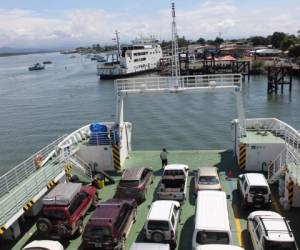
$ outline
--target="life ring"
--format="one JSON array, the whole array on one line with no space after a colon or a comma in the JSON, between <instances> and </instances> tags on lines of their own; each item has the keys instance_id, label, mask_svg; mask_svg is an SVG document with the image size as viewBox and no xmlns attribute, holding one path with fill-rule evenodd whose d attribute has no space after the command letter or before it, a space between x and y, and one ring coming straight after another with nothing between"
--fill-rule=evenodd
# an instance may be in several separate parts
<instances>
[{"instance_id":1,"label":"life ring","mask_svg":"<svg viewBox=\"0 0 300 250\"><path fill-rule=\"evenodd\" d=\"M40 154L38 154L34 159L35 166L36 165L39 169L42 165L43 161L43 156Z\"/></svg>"}]
</instances>

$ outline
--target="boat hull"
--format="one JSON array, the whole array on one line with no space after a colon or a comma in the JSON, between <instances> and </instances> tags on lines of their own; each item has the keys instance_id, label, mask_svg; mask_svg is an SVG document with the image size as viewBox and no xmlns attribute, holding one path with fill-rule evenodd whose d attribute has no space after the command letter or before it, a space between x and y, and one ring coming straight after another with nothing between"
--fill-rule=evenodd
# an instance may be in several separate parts
<instances>
[{"instance_id":1,"label":"boat hull","mask_svg":"<svg viewBox=\"0 0 300 250\"><path fill-rule=\"evenodd\" d=\"M158 70L156 69L149 69L147 70L141 71L129 73L124 74L112 75L101 74L99 75L101 80L110 80L115 79L124 78L132 76L139 75L147 73L155 72Z\"/></svg>"}]
</instances>

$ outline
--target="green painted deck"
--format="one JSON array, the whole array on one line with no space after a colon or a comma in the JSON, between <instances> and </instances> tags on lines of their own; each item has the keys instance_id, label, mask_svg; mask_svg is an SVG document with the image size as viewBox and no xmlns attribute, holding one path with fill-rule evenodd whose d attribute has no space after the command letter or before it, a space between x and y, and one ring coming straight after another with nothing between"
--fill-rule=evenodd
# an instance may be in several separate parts
<instances>
[{"instance_id":1,"label":"green painted deck","mask_svg":"<svg viewBox=\"0 0 300 250\"><path fill-rule=\"evenodd\" d=\"M277 143L281 144L285 143L284 139L283 139L280 137L276 136L270 132L267 132L266 136L260 133L257 133L257 131L247 131L246 134L248 136L241 138L241 142L246 144L251 143L257 144L262 143L268 143L273 144Z\"/></svg>"},{"instance_id":2,"label":"green painted deck","mask_svg":"<svg viewBox=\"0 0 300 250\"><path fill-rule=\"evenodd\" d=\"M231 196L228 200L228 208L234 245L241 245L248 249L252 249L251 243L246 228L246 221L249 211L242 211L240 207L236 189L236 177L239 172L238 166L236 164L231 150L202 150L200 151L171 151L169 154L169 163L183 163L189 165L190 169L188 188L189 191L186 199L182 207L181 221L177 231L178 236L177 241L177 249L187 250L192 248L192 238L194 223L195 200L193 195L194 191L194 182L193 171L202 166L217 166L220 171L220 176L223 190ZM125 168L141 166L151 167L154 171L154 182L150 187L147 196L147 200L138 207L138 215L136 223L133 226L126 242L126 249L129 249L130 245L135 241L142 241L142 230L150 205L154 198L155 192L159 182L162 173L161 168L161 163L159 157L159 151L133 151L130 155L125 164ZM9 244L0 241L1 250L11 249L15 250L19 250L27 243L33 240L38 239L35 233L36 229L34 222L36 220L30 220L33 222L29 225L28 224L22 226L22 231L23 235L20 241ZM109 185L99 191L100 197L104 201L110 198L114 195L116 184ZM81 237L70 241L62 242L66 249L74 250L75 249L82 249L81 242ZM225 174L229 169L232 169L234 178L227 180ZM292 209L288 215L296 218L296 212ZM116 180L120 180L120 174L115 174L114 177ZM85 223L93 213L91 211L85 219ZM298 229L300 236L300 224L296 228L292 225L293 230ZM276 202L274 208L280 209ZM296 233L296 239L299 239L297 232Z\"/></svg>"}]
</instances>

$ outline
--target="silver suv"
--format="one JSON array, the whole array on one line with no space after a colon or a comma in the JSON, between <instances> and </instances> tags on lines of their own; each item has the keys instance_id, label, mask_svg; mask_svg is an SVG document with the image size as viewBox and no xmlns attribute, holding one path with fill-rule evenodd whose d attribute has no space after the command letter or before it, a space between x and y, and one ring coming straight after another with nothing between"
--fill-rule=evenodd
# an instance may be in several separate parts
<instances>
[{"instance_id":1,"label":"silver suv","mask_svg":"<svg viewBox=\"0 0 300 250\"><path fill-rule=\"evenodd\" d=\"M276 249L279 250L283 249L292 250L297 250L298 248L296 244L294 236L290 227L286 219L279 214L271 211L256 211L251 213L248 217L248 221L247 226L252 242L254 250L272 250Z\"/></svg>"},{"instance_id":2,"label":"silver suv","mask_svg":"<svg viewBox=\"0 0 300 250\"><path fill-rule=\"evenodd\" d=\"M158 243L166 242L174 246L176 245L176 235L177 237L176 229L178 225L179 221L180 213L180 204L178 201L164 200L159 200L154 202L153 202L149 211L144 228L145 234L146 239Z\"/></svg>"},{"instance_id":3,"label":"silver suv","mask_svg":"<svg viewBox=\"0 0 300 250\"><path fill-rule=\"evenodd\" d=\"M243 208L247 208L251 207L258 208L264 207L266 208L270 208L271 204L271 192L268 184L266 179L263 174L257 173L245 173L247 174L242 174L238 176L237 188L241 199L242 205Z\"/></svg>"}]
</instances>

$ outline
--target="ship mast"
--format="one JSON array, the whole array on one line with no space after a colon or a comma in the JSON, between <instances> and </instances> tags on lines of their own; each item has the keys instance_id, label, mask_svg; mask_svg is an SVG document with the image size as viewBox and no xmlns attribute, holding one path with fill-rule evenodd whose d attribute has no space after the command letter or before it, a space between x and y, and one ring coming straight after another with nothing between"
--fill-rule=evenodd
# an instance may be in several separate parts
<instances>
[{"instance_id":1,"label":"ship mast","mask_svg":"<svg viewBox=\"0 0 300 250\"><path fill-rule=\"evenodd\" d=\"M172 3L172 77L174 77L176 78L176 82L178 85L178 77L180 76L178 54L178 38L176 24L175 16L176 18L175 11L175 5L176 4Z\"/></svg>"},{"instance_id":2,"label":"ship mast","mask_svg":"<svg viewBox=\"0 0 300 250\"><path fill-rule=\"evenodd\" d=\"M116 30L115 32L117 45L118 49L118 55L120 58L121 52L119 38L119 32Z\"/></svg>"}]
</instances>

